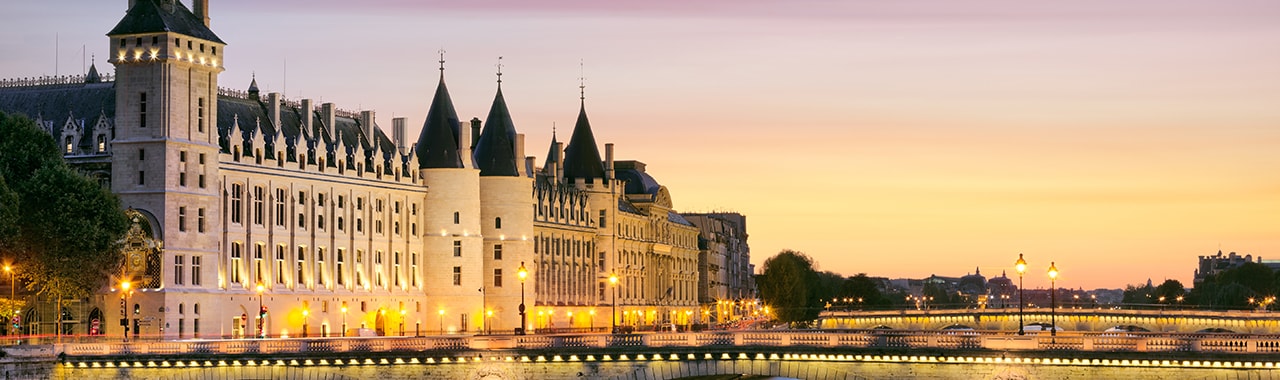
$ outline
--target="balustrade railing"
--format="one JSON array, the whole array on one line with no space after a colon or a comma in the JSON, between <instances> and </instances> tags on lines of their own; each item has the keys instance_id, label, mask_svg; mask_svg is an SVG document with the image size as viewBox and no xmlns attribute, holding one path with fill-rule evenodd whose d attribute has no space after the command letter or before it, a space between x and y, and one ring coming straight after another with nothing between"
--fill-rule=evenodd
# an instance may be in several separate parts
<instances>
[{"instance_id":1,"label":"balustrade railing","mask_svg":"<svg viewBox=\"0 0 1280 380\"><path fill-rule=\"evenodd\" d=\"M229 354L312 354L483 350L487 349L570 350L598 350L643 348L742 347L809 347L895 349L970 349L1123 352L1193 352L1235 354L1280 354L1280 335L1214 334L1061 332L1056 337L1043 333L1020 336L1008 331L962 331L956 332L881 330L810 330L806 331L720 331L683 333L531 335L525 336L446 336L410 337L214 340L196 341L69 343L60 346L67 356L91 357L135 355L167 356Z\"/></svg>"}]
</instances>

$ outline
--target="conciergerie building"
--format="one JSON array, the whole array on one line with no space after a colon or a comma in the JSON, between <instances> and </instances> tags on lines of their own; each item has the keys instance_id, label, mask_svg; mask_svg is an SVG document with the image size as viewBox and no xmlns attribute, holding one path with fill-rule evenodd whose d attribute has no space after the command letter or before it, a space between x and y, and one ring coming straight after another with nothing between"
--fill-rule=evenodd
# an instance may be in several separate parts
<instances>
[{"instance_id":1,"label":"conciergerie building","mask_svg":"<svg viewBox=\"0 0 1280 380\"><path fill-rule=\"evenodd\" d=\"M446 87L442 59L440 80L419 137L408 140L404 118L394 118L390 136L377 125L374 111L346 112L332 104L259 93L255 80L244 92L218 87L228 45L209 28L208 0L195 0L190 8L176 0L129 0L127 13L108 34L108 52L115 75L99 73L95 65L83 76L0 81L0 110L29 116L58 141L68 161L118 194L133 224L125 240L125 260L111 287L86 300L70 300L69 317L75 334L152 335L170 339L269 336L402 335L555 330L569 328L609 328L611 314L624 326L664 326L727 321L742 314L731 302L754 298L744 216L735 213L679 214L668 190L647 173L643 162L614 160L613 144L597 145L583 100L567 145L553 138L543 159L525 155L525 140L509 114L499 81L487 119L460 120ZM52 334L54 313L48 302L29 294L22 332ZM528 310L523 324L518 308L523 298Z\"/></svg>"}]
</instances>

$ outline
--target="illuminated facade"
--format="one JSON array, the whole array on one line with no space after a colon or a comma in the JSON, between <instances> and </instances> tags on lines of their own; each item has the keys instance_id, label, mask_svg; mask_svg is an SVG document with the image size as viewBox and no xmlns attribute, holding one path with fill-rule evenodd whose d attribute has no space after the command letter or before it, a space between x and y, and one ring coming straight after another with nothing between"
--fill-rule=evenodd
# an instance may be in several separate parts
<instances>
[{"instance_id":1,"label":"illuminated facade","mask_svg":"<svg viewBox=\"0 0 1280 380\"><path fill-rule=\"evenodd\" d=\"M118 193L133 222L125 264L111 287L73 310L77 333L123 334L121 322L132 332L169 338L278 336L409 335L488 330L509 332L520 325L521 283L516 274L523 266L530 275L524 286L528 329L607 327L616 290L619 322L642 325L698 323L698 228L673 210L670 193L647 173L642 162L613 160L613 143L601 158L583 103L568 146L553 141L542 166L524 152L524 135L517 133L501 91L501 80L487 120L459 121L442 74L418 141L407 140L404 117L394 119L390 137L377 125L374 111L349 112L332 105L260 93L255 80L245 92L218 87L226 46L209 27L208 1L195 1L191 9L174 0L136 0L108 37L115 77L98 74L95 66L85 78L0 81L0 110L27 114L59 141L68 160ZM28 332L39 334L41 313L30 312ZM613 273L621 279L616 289L606 280ZM130 282L127 303L120 284Z\"/></svg>"}]
</instances>

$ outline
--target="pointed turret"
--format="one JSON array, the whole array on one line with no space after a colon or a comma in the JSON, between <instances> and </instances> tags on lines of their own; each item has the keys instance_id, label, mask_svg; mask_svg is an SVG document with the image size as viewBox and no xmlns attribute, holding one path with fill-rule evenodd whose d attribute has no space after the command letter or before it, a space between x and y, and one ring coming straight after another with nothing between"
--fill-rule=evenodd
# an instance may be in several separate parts
<instances>
[{"instance_id":1,"label":"pointed turret","mask_svg":"<svg viewBox=\"0 0 1280 380\"><path fill-rule=\"evenodd\" d=\"M497 92L474 152L474 159L480 171L480 176L519 176L515 154L516 131L505 102L501 88L501 82L499 79Z\"/></svg>"},{"instance_id":2,"label":"pointed turret","mask_svg":"<svg viewBox=\"0 0 1280 380\"><path fill-rule=\"evenodd\" d=\"M557 152L556 148L559 142L558 142L555 128L553 127L553 134L544 163L542 168L550 168L551 164L555 162Z\"/></svg>"},{"instance_id":3,"label":"pointed turret","mask_svg":"<svg viewBox=\"0 0 1280 380\"><path fill-rule=\"evenodd\" d=\"M417 143L417 153L421 169L434 168L463 168L458 146L460 127L460 123L443 78L443 61L442 59L440 80Z\"/></svg>"},{"instance_id":4,"label":"pointed turret","mask_svg":"<svg viewBox=\"0 0 1280 380\"><path fill-rule=\"evenodd\" d=\"M101 76L96 68L96 64L91 64L88 73L85 77L85 84L97 83L101 83Z\"/></svg>"},{"instance_id":5,"label":"pointed turret","mask_svg":"<svg viewBox=\"0 0 1280 380\"><path fill-rule=\"evenodd\" d=\"M252 78L251 83L247 91L250 99L254 99L255 100L260 98L260 92L259 87L256 81L256 72Z\"/></svg>"},{"instance_id":6,"label":"pointed turret","mask_svg":"<svg viewBox=\"0 0 1280 380\"><path fill-rule=\"evenodd\" d=\"M565 150L564 166L563 170L564 176L567 180L580 178L589 180L604 177L604 170L602 160L585 111L585 101L581 103L580 110L573 133Z\"/></svg>"}]
</instances>

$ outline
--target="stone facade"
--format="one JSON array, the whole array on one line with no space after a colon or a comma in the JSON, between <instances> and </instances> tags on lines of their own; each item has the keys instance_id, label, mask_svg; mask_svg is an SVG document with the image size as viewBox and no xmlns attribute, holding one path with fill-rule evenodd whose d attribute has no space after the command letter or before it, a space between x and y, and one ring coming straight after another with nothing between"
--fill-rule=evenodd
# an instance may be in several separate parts
<instances>
[{"instance_id":1,"label":"stone facade","mask_svg":"<svg viewBox=\"0 0 1280 380\"><path fill-rule=\"evenodd\" d=\"M0 110L28 114L65 145L68 161L96 177L120 196L134 224L124 266L109 288L72 308L76 333L150 335L168 338L277 336L404 335L463 332L607 327L613 310L618 323L645 326L700 324L697 227L674 210L670 192L646 173L643 162L613 160L613 144L606 144L606 158L600 158L583 103L570 145L552 142L544 166L524 154L524 136L516 133L499 87L488 121L458 122L442 76L417 145L405 140L403 118L396 118L392 137L381 131L373 111L349 112L328 104L259 93L255 79L246 92L218 87L226 46L208 27L207 1L190 10L178 1L137 0L107 39L116 76L94 74L83 81L0 81ZM26 333L40 333L47 312L37 307L27 313ZM522 301L529 308L523 326L518 308ZM148 22L158 19L168 22L163 29ZM529 274L523 284L518 275L522 268ZM616 288L608 280L612 274L620 279Z\"/></svg>"}]
</instances>

